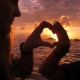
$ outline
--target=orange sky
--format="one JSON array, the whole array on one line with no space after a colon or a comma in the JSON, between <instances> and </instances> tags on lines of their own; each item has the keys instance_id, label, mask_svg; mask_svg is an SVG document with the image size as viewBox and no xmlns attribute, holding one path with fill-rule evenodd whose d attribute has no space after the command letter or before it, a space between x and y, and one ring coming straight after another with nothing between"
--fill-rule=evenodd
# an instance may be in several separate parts
<instances>
[{"instance_id":1,"label":"orange sky","mask_svg":"<svg viewBox=\"0 0 80 80\"><path fill-rule=\"evenodd\" d=\"M76 39L74 38L80 39L80 28L79 27L75 28L77 27L67 27L66 30L68 35L70 39ZM55 39L57 39L57 38L56 34L54 34L48 29L46 29L42 32L47 35L49 35L47 36Z\"/></svg>"},{"instance_id":2,"label":"orange sky","mask_svg":"<svg viewBox=\"0 0 80 80\"><path fill-rule=\"evenodd\" d=\"M20 0L19 7L22 15L21 16L21 17L15 19L14 26L17 27L21 27L21 31L23 32L27 31L28 33L31 32L29 33L33 32L29 30L35 29L34 28L33 24L37 22L38 23L39 23L45 20L45 21L49 21L52 25L55 21L57 21L61 22L62 25L66 25L68 28L68 32L67 32L69 36L71 39L74 38L80 38L80 28L79 30L80 24L80 0ZM48 30L43 32L46 33L48 36L50 33L50 31ZM77 28L74 28L75 27ZM19 30L18 31L19 33ZM52 34L51 35L52 37Z\"/></svg>"},{"instance_id":3,"label":"orange sky","mask_svg":"<svg viewBox=\"0 0 80 80\"><path fill-rule=\"evenodd\" d=\"M19 24L28 23L40 22L44 20L52 21L53 20L60 19L60 17L64 15L64 16L68 17L67 21L69 21L73 24L70 26L77 27L77 26L80 27L80 22L79 24L80 18L80 0L20 0L19 6L20 8L20 12L21 10L22 15L17 21L22 23Z\"/></svg>"},{"instance_id":4,"label":"orange sky","mask_svg":"<svg viewBox=\"0 0 80 80\"><path fill-rule=\"evenodd\" d=\"M14 27L15 31L14 29L15 32L14 33L18 35L22 34L23 35L30 35L33 31L35 29L34 26L33 26L29 24L28 25L15 27L14 25ZM67 32L70 39L76 39L74 38L80 39L80 27L66 27L65 29ZM54 34L47 28L46 27L43 31L42 35L46 38L51 38L49 37L56 39L56 35L52 35Z\"/></svg>"}]
</instances>

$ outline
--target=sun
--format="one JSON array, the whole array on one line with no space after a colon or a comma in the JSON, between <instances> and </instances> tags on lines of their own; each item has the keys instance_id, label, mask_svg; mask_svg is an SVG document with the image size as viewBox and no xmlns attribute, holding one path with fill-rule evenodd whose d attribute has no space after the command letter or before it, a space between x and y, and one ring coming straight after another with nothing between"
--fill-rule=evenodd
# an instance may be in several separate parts
<instances>
[{"instance_id":1,"label":"sun","mask_svg":"<svg viewBox=\"0 0 80 80\"><path fill-rule=\"evenodd\" d=\"M50 31L51 33L50 34L51 38L56 39L54 40L58 41L57 35L52 33L52 31Z\"/></svg>"},{"instance_id":2,"label":"sun","mask_svg":"<svg viewBox=\"0 0 80 80\"><path fill-rule=\"evenodd\" d=\"M52 33L52 31L47 28L46 27L43 31L43 34L46 34L49 38L56 39L54 40L58 41L57 35Z\"/></svg>"}]
</instances>

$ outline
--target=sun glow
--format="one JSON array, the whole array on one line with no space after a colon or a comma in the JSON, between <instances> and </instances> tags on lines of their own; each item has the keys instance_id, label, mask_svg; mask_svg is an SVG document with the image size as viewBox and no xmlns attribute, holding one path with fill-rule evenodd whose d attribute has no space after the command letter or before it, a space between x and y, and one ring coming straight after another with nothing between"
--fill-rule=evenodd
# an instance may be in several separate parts
<instances>
[{"instance_id":1,"label":"sun glow","mask_svg":"<svg viewBox=\"0 0 80 80\"><path fill-rule=\"evenodd\" d=\"M50 36L52 37L50 38L56 39L54 40L58 41L57 35L52 33L52 30Z\"/></svg>"},{"instance_id":2,"label":"sun glow","mask_svg":"<svg viewBox=\"0 0 80 80\"><path fill-rule=\"evenodd\" d=\"M51 38L56 40L57 42L58 40L57 35L52 33L52 31L47 28L44 29L42 34L44 34L48 36L48 38Z\"/></svg>"}]
</instances>

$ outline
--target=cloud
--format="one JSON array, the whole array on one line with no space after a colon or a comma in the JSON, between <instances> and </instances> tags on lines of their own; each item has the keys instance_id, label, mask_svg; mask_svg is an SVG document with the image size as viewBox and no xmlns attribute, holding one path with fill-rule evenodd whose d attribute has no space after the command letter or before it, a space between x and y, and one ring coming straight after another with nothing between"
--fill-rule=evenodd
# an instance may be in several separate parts
<instances>
[{"instance_id":1,"label":"cloud","mask_svg":"<svg viewBox=\"0 0 80 80\"><path fill-rule=\"evenodd\" d=\"M22 12L28 12L29 14L32 13L30 14L34 13L34 14L40 11L42 11L42 13L46 13L47 16L47 14L51 15L55 15L56 13L57 16L61 16L63 14L75 16L80 14L78 14L80 11L80 3L79 5L80 1L80 0L75 1L77 0L21 0L20 3L20 8Z\"/></svg>"},{"instance_id":2,"label":"cloud","mask_svg":"<svg viewBox=\"0 0 80 80\"><path fill-rule=\"evenodd\" d=\"M65 27L70 26L71 25L71 21L68 19L71 17L67 16L64 16L64 15L60 17L59 22Z\"/></svg>"},{"instance_id":3,"label":"cloud","mask_svg":"<svg viewBox=\"0 0 80 80\"><path fill-rule=\"evenodd\" d=\"M54 14L57 18L57 16L66 15L73 16L80 15L80 14L78 14L80 11L80 3L79 5L80 1L80 0L75 1L77 0L25 0L26 9L29 11L29 15L31 13L32 15L32 13L36 14L37 13L38 15L38 12L42 11L43 15L44 13L46 17L47 16L50 15L54 17Z\"/></svg>"},{"instance_id":4,"label":"cloud","mask_svg":"<svg viewBox=\"0 0 80 80\"><path fill-rule=\"evenodd\" d=\"M58 13L55 15L63 14L72 15L76 15L78 13L76 12L80 12L80 4L79 6L80 0L75 1L77 0L48 0L50 1L46 0L42 1L44 0L40 0L40 3L45 7L43 8L51 13L51 12L54 13Z\"/></svg>"},{"instance_id":5,"label":"cloud","mask_svg":"<svg viewBox=\"0 0 80 80\"><path fill-rule=\"evenodd\" d=\"M34 30L37 26L38 28L39 23L40 22L34 22L33 24Z\"/></svg>"},{"instance_id":6,"label":"cloud","mask_svg":"<svg viewBox=\"0 0 80 80\"><path fill-rule=\"evenodd\" d=\"M62 15L69 16L71 17L67 19L71 20L69 21L74 21L73 24L74 24L76 20L79 25L80 17L80 0L20 0L20 3L19 4L22 15L22 18L23 16L25 20L29 22L31 21L32 22L46 20L51 20L55 19L53 20L59 19Z\"/></svg>"},{"instance_id":7,"label":"cloud","mask_svg":"<svg viewBox=\"0 0 80 80\"><path fill-rule=\"evenodd\" d=\"M54 19L52 20L52 24L53 24L58 21L65 27L70 26L71 26L70 16L67 16L63 15L57 18L58 19Z\"/></svg>"},{"instance_id":8,"label":"cloud","mask_svg":"<svg viewBox=\"0 0 80 80\"><path fill-rule=\"evenodd\" d=\"M39 3L38 4L38 0L22 0L24 1L20 1L20 6L21 12L26 13L27 10L27 13L31 14L35 13L39 10L43 10L43 6Z\"/></svg>"}]
</instances>

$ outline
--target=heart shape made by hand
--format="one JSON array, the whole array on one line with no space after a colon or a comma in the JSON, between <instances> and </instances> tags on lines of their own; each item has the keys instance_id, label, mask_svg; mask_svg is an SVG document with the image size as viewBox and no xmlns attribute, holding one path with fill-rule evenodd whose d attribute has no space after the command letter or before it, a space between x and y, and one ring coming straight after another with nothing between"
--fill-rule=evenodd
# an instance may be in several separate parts
<instances>
[{"instance_id":1,"label":"heart shape made by hand","mask_svg":"<svg viewBox=\"0 0 80 80\"><path fill-rule=\"evenodd\" d=\"M40 36L43 31L44 28L49 28L49 29L53 26L48 22L44 21L41 23L40 24L32 33L27 39L25 42L27 48L28 47L29 49L29 46L31 50L32 49L40 46L44 46L53 47L51 46L53 45L48 42L46 42L42 41L41 36Z\"/></svg>"}]
</instances>

